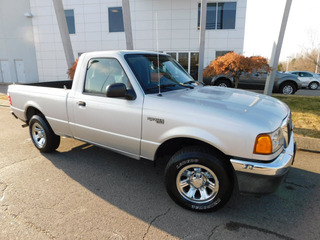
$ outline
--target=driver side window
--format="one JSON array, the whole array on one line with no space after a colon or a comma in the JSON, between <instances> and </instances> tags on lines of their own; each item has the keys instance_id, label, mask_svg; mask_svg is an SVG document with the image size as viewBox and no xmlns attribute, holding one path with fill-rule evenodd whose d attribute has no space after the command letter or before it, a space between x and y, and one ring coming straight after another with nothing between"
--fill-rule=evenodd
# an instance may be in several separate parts
<instances>
[{"instance_id":1,"label":"driver side window","mask_svg":"<svg viewBox=\"0 0 320 240\"><path fill-rule=\"evenodd\" d=\"M119 62L115 59L111 58L96 58L90 60L88 64L85 82L84 91L86 93L96 94L100 95L100 94L105 96L106 92L106 87L111 84L116 83L124 83L128 89L133 89L128 78Z\"/></svg>"}]
</instances>

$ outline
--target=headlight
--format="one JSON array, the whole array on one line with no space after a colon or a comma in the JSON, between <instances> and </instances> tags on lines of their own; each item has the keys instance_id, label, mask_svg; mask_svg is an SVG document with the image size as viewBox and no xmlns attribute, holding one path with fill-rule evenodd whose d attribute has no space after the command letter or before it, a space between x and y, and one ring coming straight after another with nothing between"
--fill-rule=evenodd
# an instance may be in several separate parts
<instances>
[{"instance_id":1,"label":"headlight","mask_svg":"<svg viewBox=\"0 0 320 240\"><path fill-rule=\"evenodd\" d=\"M259 134L256 139L253 152L256 154L271 154L275 152L280 149L283 145L283 135L280 127L277 130L271 133L267 134Z\"/></svg>"}]
</instances>

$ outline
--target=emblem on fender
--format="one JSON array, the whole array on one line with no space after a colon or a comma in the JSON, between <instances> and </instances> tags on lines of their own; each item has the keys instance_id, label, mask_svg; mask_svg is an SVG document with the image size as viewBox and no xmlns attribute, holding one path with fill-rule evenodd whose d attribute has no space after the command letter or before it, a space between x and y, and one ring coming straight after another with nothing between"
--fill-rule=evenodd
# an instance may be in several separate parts
<instances>
[{"instance_id":1,"label":"emblem on fender","mask_svg":"<svg viewBox=\"0 0 320 240\"><path fill-rule=\"evenodd\" d=\"M156 122L158 124L164 124L164 119L155 118L151 117L148 117L147 120Z\"/></svg>"}]
</instances>

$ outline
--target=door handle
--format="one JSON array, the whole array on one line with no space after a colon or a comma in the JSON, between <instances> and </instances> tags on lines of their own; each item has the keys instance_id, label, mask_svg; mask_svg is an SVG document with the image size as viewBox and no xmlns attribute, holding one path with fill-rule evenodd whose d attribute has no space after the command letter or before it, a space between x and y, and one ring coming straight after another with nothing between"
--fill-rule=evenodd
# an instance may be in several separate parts
<instances>
[{"instance_id":1,"label":"door handle","mask_svg":"<svg viewBox=\"0 0 320 240\"><path fill-rule=\"evenodd\" d=\"M82 101L78 101L77 104L78 105L84 107L86 106L86 103Z\"/></svg>"}]
</instances>

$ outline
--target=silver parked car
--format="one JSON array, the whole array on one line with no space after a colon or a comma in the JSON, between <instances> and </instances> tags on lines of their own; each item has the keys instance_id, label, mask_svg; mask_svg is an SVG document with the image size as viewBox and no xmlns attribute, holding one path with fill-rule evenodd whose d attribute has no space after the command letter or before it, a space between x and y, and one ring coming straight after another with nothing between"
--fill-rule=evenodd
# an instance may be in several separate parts
<instances>
[{"instance_id":1,"label":"silver parked car","mask_svg":"<svg viewBox=\"0 0 320 240\"><path fill-rule=\"evenodd\" d=\"M289 94L293 94L302 87L301 82L296 75L292 74L285 73L281 73L277 71L274 84L273 92L278 93ZM245 72L241 74L239 81L238 88L249 89L264 89L266 83L267 73L265 72L255 72L251 73ZM211 85L225 87L234 87L234 80L231 76L225 75L219 75L212 78L205 78L203 82L207 85Z\"/></svg>"},{"instance_id":2,"label":"silver parked car","mask_svg":"<svg viewBox=\"0 0 320 240\"><path fill-rule=\"evenodd\" d=\"M303 71L291 71L287 73L289 73L297 75L299 80L301 81L303 87L310 88L308 89L314 90L318 89L320 82L320 78L319 74L311 73L313 72Z\"/></svg>"}]
</instances>

